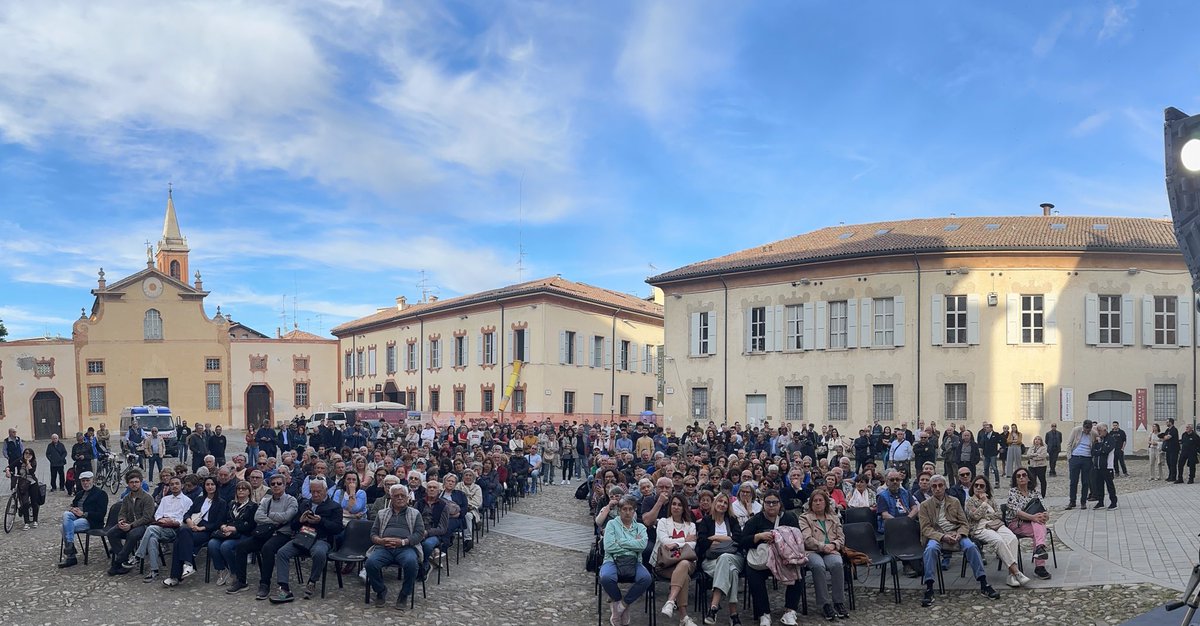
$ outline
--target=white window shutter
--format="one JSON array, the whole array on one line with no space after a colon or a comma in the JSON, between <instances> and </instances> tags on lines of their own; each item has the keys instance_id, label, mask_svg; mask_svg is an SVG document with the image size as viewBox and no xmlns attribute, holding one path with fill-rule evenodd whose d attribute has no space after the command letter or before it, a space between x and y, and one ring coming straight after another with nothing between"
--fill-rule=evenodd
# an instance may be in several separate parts
<instances>
[{"instance_id":1,"label":"white window shutter","mask_svg":"<svg viewBox=\"0 0 1200 626\"><path fill-rule=\"evenodd\" d=\"M1006 301L1006 311L1007 343L1013 345L1021 343L1021 331L1020 320L1021 316L1020 305L1020 294L1007 294Z\"/></svg>"},{"instance_id":2,"label":"white window shutter","mask_svg":"<svg viewBox=\"0 0 1200 626\"><path fill-rule=\"evenodd\" d=\"M576 355L575 365L580 366L585 365L585 358L586 350L583 332L576 331L576 340L575 345L577 356Z\"/></svg>"},{"instance_id":3,"label":"white window shutter","mask_svg":"<svg viewBox=\"0 0 1200 626\"><path fill-rule=\"evenodd\" d=\"M786 348L784 329L786 325L785 307L781 305L774 306L774 327L773 338L774 344L771 349L774 351L782 351Z\"/></svg>"},{"instance_id":4,"label":"white window shutter","mask_svg":"<svg viewBox=\"0 0 1200 626\"><path fill-rule=\"evenodd\" d=\"M1150 295L1144 295L1142 303L1142 345L1147 346L1151 346L1155 345L1154 321L1154 297Z\"/></svg>"},{"instance_id":5,"label":"white window shutter","mask_svg":"<svg viewBox=\"0 0 1200 626\"><path fill-rule=\"evenodd\" d=\"M512 330L508 330L506 336L507 340L505 343L505 359L504 363L508 364L513 362L514 350L513 346L514 344L514 333Z\"/></svg>"},{"instance_id":6,"label":"white window shutter","mask_svg":"<svg viewBox=\"0 0 1200 626\"><path fill-rule=\"evenodd\" d=\"M802 326L803 346L804 350L811 350L816 347L815 340L815 320L814 303L810 302L802 305Z\"/></svg>"},{"instance_id":7,"label":"white window shutter","mask_svg":"<svg viewBox=\"0 0 1200 626\"><path fill-rule=\"evenodd\" d=\"M1098 295L1094 293L1087 293L1085 296L1085 345L1097 345L1099 341Z\"/></svg>"},{"instance_id":8,"label":"white window shutter","mask_svg":"<svg viewBox=\"0 0 1200 626\"><path fill-rule=\"evenodd\" d=\"M531 332L527 327L523 335L524 339L523 343L524 361L525 363L529 363L533 361L531 349Z\"/></svg>"},{"instance_id":9,"label":"white window shutter","mask_svg":"<svg viewBox=\"0 0 1200 626\"><path fill-rule=\"evenodd\" d=\"M709 346L707 354L712 355L717 354L718 322L717 312L713 311L708 313L709 325Z\"/></svg>"},{"instance_id":10,"label":"white window shutter","mask_svg":"<svg viewBox=\"0 0 1200 626\"><path fill-rule=\"evenodd\" d=\"M764 307L764 315L765 319L764 330L764 351L770 352L775 350L774 334L775 335L776 320L774 315L775 307L769 305Z\"/></svg>"},{"instance_id":11,"label":"white window shutter","mask_svg":"<svg viewBox=\"0 0 1200 626\"><path fill-rule=\"evenodd\" d=\"M894 297L894 346L901 347L905 345L905 329L906 325L905 318L905 301L903 296L899 295Z\"/></svg>"},{"instance_id":12,"label":"white window shutter","mask_svg":"<svg viewBox=\"0 0 1200 626\"><path fill-rule=\"evenodd\" d=\"M743 310L744 343L743 348L744 353L751 353L752 337L752 332L753 308L748 308Z\"/></svg>"},{"instance_id":13,"label":"white window shutter","mask_svg":"<svg viewBox=\"0 0 1200 626\"><path fill-rule=\"evenodd\" d=\"M612 367L613 359L613 340L610 338L605 338L604 343L604 366L607 370Z\"/></svg>"},{"instance_id":14,"label":"white window shutter","mask_svg":"<svg viewBox=\"0 0 1200 626\"><path fill-rule=\"evenodd\" d=\"M945 296L941 294L934 294L931 298L931 346L943 345L945 336L944 328L945 320L944 310Z\"/></svg>"},{"instance_id":15,"label":"white window shutter","mask_svg":"<svg viewBox=\"0 0 1200 626\"><path fill-rule=\"evenodd\" d=\"M424 367L427 369L431 368L431 347L433 342L431 341L425 344Z\"/></svg>"},{"instance_id":16,"label":"white window shutter","mask_svg":"<svg viewBox=\"0 0 1200 626\"><path fill-rule=\"evenodd\" d=\"M1044 332L1044 343L1048 345L1053 345L1058 343L1057 306L1057 300L1056 296L1050 295L1044 295L1044 321L1045 325Z\"/></svg>"},{"instance_id":17,"label":"white window shutter","mask_svg":"<svg viewBox=\"0 0 1200 626\"><path fill-rule=\"evenodd\" d=\"M559 364L565 364L567 361L567 335L566 331L559 331Z\"/></svg>"},{"instance_id":18,"label":"white window shutter","mask_svg":"<svg viewBox=\"0 0 1200 626\"><path fill-rule=\"evenodd\" d=\"M692 312L689 317L689 356L700 356L700 321L701 313L697 312Z\"/></svg>"},{"instance_id":19,"label":"white window shutter","mask_svg":"<svg viewBox=\"0 0 1200 626\"><path fill-rule=\"evenodd\" d=\"M477 335L477 362L481 365L485 365L483 352L483 348L484 342L482 333Z\"/></svg>"},{"instance_id":20,"label":"white window shutter","mask_svg":"<svg viewBox=\"0 0 1200 626\"><path fill-rule=\"evenodd\" d=\"M826 349L828 342L827 327L828 321L827 302L819 300L816 304L815 321L815 348L821 350Z\"/></svg>"},{"instance_id":21,"label":"white window shutter","mask_svg":"<svg viewBox=\"0 0 1200 626\"><path fill-rule=\"evenodd\" d=\"M463 336L463 362L460 364L463 366L469 366L469 336Z\"/></svg>"},{"instance_id":22,"label":"white window shutter","mask_svg":"<svg viewBox=\"0 0 1200 626\"><path fill-rule=\"evenodd\" d=\"M1193 339L1191 334L1195 312L1190 297L1183 296L1178 299L1177 308L1177 337L1178 345L1182 347L1191 346Z\"/></svg>"},{"instance_id":23,"label":"white window shutter","mask_svg":"<svg viewBox=\"0 0 1200 626\"><path fill-rule=\"evenodd\" d=\"M640 350L639 344L631 342L629 353L629 371L638 371L639 348Z\"/></svg>"},{"instance_id":24,"label":"white window shutter","mask_svg":"<svg viewBox=\"0 0 1200 626\"><path fill-rule=\"evenodd\" d=\"M967 340L969 345L980 345L980 297L976 294L969 294L967 297Z\"/></svg>"},{"instance_id":25,"label":"white window shutter","mask_svg":"<svg viewBox=\"0 0 1200 626\"><path fill-rule=\"evenodd\" d=\"M858 301L855 299L848 299L846 303L847 309L847 317L846 348L855 348L858 344Z\"/></svg>"},{"instance_id":26,"label":"white window shutter","mask_svg":"<svg viewBox=\"0 0 1200 626\"><path fill-rule=\"evenodd\" d=\"M1134 319L1134 296L1125 294L1122 298L1122 308L1121 312L1122 318L1122 344L1128 346L1136 345L1134 337L1135 320Z\"/></svg>"},{"instance_id":27,"label":"white window shutter","mask_svg":"<svg viewBox=\"0 0 1200 626\"><path fill-rule=\"evenodd\" d=\"M595 361L595 345L594 336L589 336L588 345L588 365L594 367Z\"/></svg>"},{"instance_id":28,"label":"white window shutter","mask_svg":"<svg viewBox=\"0 0 1200 626\"><path fill-rule=\"evenodd\" d=\"M865 348L873 346L873 300L869 298L862 298L860 304L860 312L862 320L860 324L860 346Z\"/></svg>"}]
</instances>

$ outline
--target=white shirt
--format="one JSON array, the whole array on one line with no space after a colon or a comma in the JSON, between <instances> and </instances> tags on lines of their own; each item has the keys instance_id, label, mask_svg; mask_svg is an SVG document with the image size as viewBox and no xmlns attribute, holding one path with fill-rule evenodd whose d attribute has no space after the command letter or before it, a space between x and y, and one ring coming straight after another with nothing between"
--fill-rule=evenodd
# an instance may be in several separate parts
<instances>
[{"instance_id":1,"label":"white shirt","mask_svg":"<svg viewBox=\"0 0 1200 626\"><path fill-rule=\"evenodd\" d=\"M154 519L170 518L181 523L192 505L191 498L181 494L176 496L169 494L163 497L154 515Z\"/></svg>"},{"instance_id":2,"label":"white shirt","mask_svg":"<svg viewBox=\"0 0 1200 626\"><path fill-rule=\"evenodd\" d=\"M428 441L432 442L436 435L436 431L432 427L428 427L421 431L421 437L422 441Z\"/></svg>"}]
</instances>

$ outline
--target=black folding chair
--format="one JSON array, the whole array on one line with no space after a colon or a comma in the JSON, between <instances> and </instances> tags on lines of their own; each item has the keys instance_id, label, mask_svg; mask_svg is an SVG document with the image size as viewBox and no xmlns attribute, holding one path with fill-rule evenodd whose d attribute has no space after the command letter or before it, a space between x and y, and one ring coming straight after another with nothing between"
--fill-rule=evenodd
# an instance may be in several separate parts
<instances>
[{"instance_id":1,"label":"black folding chair","mask_svg":"<svg viewBox=\"0 0 1200 626\"><path fill-rule=\"evenodd\" d=\"M881 550L877 540L874 524L858 522L843 525L846 547L866 554L870 560L868 567L880 567L880 593L885 592L887 569L889 565L894 566L893 558ZM850 564L854 574L851 578L851 604L855 603L853 583L857 576L857 565ZM896 603L900 602L898 587L896 593Z\"/></svg>"},{"instance_id":2,"label":"black folding chair","mask_svg":"<svg viewBox=\"0 0 1200 626\"><path fill-rule=\"evenodd\" d=\"M119 519L120 501L110 506L106 519L104 528L92 529L87 530L83 535L83 562L85 566L89 563L90 547L90 539L93 537L99 537L107 557L111 560L112 554L107 538L106 533L108 529L116 525Z\"/></svg>"},{"instance_id":3,"label":"black folding chair","mask_svg":"<svg viewBox=\"0 0 1200 626\"><path fill-rule=\"evenodd\" d=\"M917 520L906 516L884 520L884 549L893 559L891 569L896 598L896 602L900 603L899 574L896 562L921 564L923 560L924 546L921 540L919 524ZM940 579L940 566L937 571Z\"/></svg>"}]
</instances>

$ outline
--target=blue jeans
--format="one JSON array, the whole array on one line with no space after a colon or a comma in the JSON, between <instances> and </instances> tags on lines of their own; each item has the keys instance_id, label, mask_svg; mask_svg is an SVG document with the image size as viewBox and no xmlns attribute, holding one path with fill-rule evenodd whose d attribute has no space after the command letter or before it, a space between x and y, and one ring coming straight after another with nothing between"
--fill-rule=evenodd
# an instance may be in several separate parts
<instances>
[{"instance_id":1,"label":"blue jeans","mask_svg":"<svg viewBox=\"0 0 1200 626\"><path fill-rule=\"evenodd\" d=\"M1069 492L1069 504L1074 504L1076 500L1077 489L1080 496L1078 500L1081 507L1086 506L1091 484L1092 462L1091 457L1071 456L1068 461L1070 485Z\"/></svg>"},{"instance_id":2,"label":"blue jeans","mask_svg":"<svg viewBox=\"0 0 1200 626\"><path fill-rule=\"evenodd\" d=\"M997 456L984 456L983 458L984 462L982 475L986 478L990 469L994 478L994 483L999 483L999 478L1000 478L998 469Z\"/></svg>"},{"instance_id":3,"label":"blue jeans","mask_svg":"<svg viewBox=\"0 0 1200 626\"><path fill-rule=\"evenodd\" d=\"M433 550L441 545L441 537L437 536L426 537L422 542L422 547L424 559L424 564L428 566L430 562Z\"/></svg>"},{"instance_id":4,"label":"blue jeans","mask_svg":"<svg viewBox=\"0 0 1200 626\"><path fill-rule=\"evenodd\" d=\"M631 605L639 599L652 583L653 579L649 571L639 562L636 569L635 581L623 598L618 585L617 567L613 561L606 561L602 564L599 574L600 584L608 596L614 601L623 600L626 605Z\"/></svg>"},{"instance_id":5,"label":"blue jeans","mask_svg":"<svg viewBox=\"0 0 1200 626\"><path fill-rule=\"evenodd\" d=\"M288 584L289 578L289 565L294 558L298 556L311 555L312 565L308 582L315 582L320 579L320 575L325 569L327 555L330 549L328 541L321 539L315 541L310 551L298 546L293 542L289 542L277 551L275 557L275 568L276 582L281 585Z\"/></svg>"},{"instance_id":6,"label":"blue jeans","mask_svg":"<svg viewBox=\"0 0 1200 626\"><path fill-rule=\"evenodd\" d=\"M933 581L942 556L942 547L939 541L929 540L923 553L924 579L927 583ZM976 579L984 578L986 574L979 549L969 538L964 537L959 540L959 547L964 553L964 557L969 564Z\"/></svg>"},{"instance_id":7,"label":"blue jeans","mask_svg":"<svg viewBox=\"0 0 1200 626\"><path fill-rule=\"evenodd\" d=\"M86 518L77 518L74 514L69 511L64 511L62 520L62 535L65 541L69 545L73 545L76 533L90 531L90 524Z\"/></svg>"},{"instance_id":8,"label":"blue jeans","mask_svg":"<svg viewBox=\"0 0 1200 626\"><path fill-rule=\"evenodd\" d=\"M539 478L541 475L541 469L532 470L530 474L530 479L527 484L526 489L526 493L536 493L539 482Z\"/></svg>"},{"instance_id":9,"label":"blue jeans","mask_svg":"<svg viewBox=\"0 0 1200 626\"><path fill-rule=\"evenodd\" d=\"M369 551L366 561L367 582L378 595L385 595L386 589L381 569L397 563L402 573L402 578L400 598L408 598L413 592L416 578L418 563L417 552L413 547L409 546L393 549L376 546Z\"/></svg>"},{"instance_id":10,"label":"blue jeans","mask_svg":"<svg viewBox=\"0 0 1200 626\"><path fill-rule=\"evenodd\" d=\"M239 536L234 538L224 539L210 539L208 543L208 553L212 560L214 568L219 572L228 569L228 564L234 561L234 553L238 545L244 538Z\"/></svg>"},{"instance_id":11,"label":"blue jeans","mask_svg":"<svg viewBox=\"0 0 1200 626\"><path fill-rule=\"evenodd\" d=\"M257 446L247 446L247 466L252 467L256 467L257 459L257 454L258 450Z\"/></svg>"}]
</instances>

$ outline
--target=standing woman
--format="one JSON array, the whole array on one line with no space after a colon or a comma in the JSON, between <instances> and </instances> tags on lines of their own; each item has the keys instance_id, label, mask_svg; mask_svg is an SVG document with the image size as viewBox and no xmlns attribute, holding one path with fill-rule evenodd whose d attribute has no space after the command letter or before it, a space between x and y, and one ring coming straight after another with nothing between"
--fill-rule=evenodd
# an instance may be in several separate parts
<instances>
[{"instance_id":1,"label":"standing woman","mask_svg":"<svg viewBox=\"0 0 1200 626\"><path fill-rule=\"evenodd\" d=\"M1005 467L1005 475L1007 476L1016 470L1021 464L1021 460L1023 444L1023 438L1016 424L1012 424L1009 430L1007 440L1008 446ZM1047 455L1047 465L1048 463L1048 453Z\"/></svg>"},{"instance_id":2,"label":"standing woman","mask_svg":"<svg viewBox=\"0 0 1200 626\"><path fill-rule=\"evenodd\" d=\"M1148 441L1150 480L1163 480L1163 475L1162 471L1165 463L1161 450L1161 428L1157 422L1152 425L1152 429Z\"/></svg>"},{"instance_id":3,"label":"standing woman","mask_svg":"<svg viewBox=\"0 0 1200 626\"><path fill-rule=\"evenodd\" d=\"M974 441L972 433L964 428L960 434L959 444L955 449L954 457L958 468L969 468L974 476L977 474L977 466L981 456L981 452L978 444Z\"/></svg>"},{"instance_id":4,"label":"standing woman","mask_svg":"<svg viewBox=\"0 0 1200 626\"><path fill-rule=\"evenodd\" d=\"M1032 480L1036 481L1032 487L1040 487L1042 497L1045 497L1047 488L1046 481L1046 474L1049 456L1048 449L1040 436L1034 436L1028 452L1029 462L1028 469ZM1014 466L1014 476L1019 466Z\"/></svg>"},{"instance_id":5,"label":"standing woman","mask_svg":"<svg viewBox=\"0 0 1200 626\"><path fill-rule=\"evenodd\" d=\"M838 618L845 619L849 617L845 604L844 569L840 551L846 541L840 520L830 505L829 496L825 490L818 488L809 499L809 510L799 518L799 525L804 537L805 548L808 552L808 569L813 575L813 581L816 597L827 620ZM830 600L830 591L832 591L832 604Z\"/></svg>"},{"instance_id":6,"label":"standing woman","mask_svg":"<svg viewBox=\"0 0 1200 626\"><path fill-rule=\"evenodd\" d=\"M573 474L576 455L576 449L573 436L564 430L559 442L561 461L561 485L568 485Z\"/></svg>"},{"instance_id":7,"label":"standing woman","mask_svg":"<svg viewBox=\"0 0 1200 626\"><path fill-rule=\"evenodd\" d=\"M697 538L696 526L692 519L691 510L684 496L677 493L670 498L668 517L659 519L656 528L656 548L651 559L661 575L670 577L670 592L661 612L669 618L674 616L677 607L681 614L680 626L695 626L694 622L687 614L688 585L696 561L681 558L673 565L668 566L659 563L663 550L682 556L682 548L687 547L692 549L694 558Z\"/></svg>"},{"instance_id":8,"label":"standing woman","mask_svg":"<svg viewBox=\"0 0 1200 626\"><path fill-rule=\"evenodd\" d=\"M957 468L957 460L955 457L955 450L958 446L960 442L957 431L952 426L948 426L942 438L940 449L941 455L943 462L943 476L954 476Z\"/></svg>"},{"instance_id":9,"label":"standing woman","mask_svg":"<svg viewBox=\"0 0 1200 626\"><path fill-rule=\"evenodd\" d=\"M703 570L713 579L711 601L703 619L705 624L715 624L723 595L728 598L728 607L731 626L741 624L738 615L738 574L742 569L744 561L736 541L741 532L741 524L729 512L730 505L729 496L724 492L718 492L712 499L711 512L697 523L697 556Z\"/></svg>"},{"instance_id":10,"label":"standing woman","mask_svg":"<svg viewBox=\"0 0 1200 626\"><path fill-rule=\"evenodd\" d=\"M254 517L258 504L250 498L251 484L243 480L236 483L234 500L229 503L226 520L214 530L208 543L208 553L218 574L217 585L222 587L227 583L229 574L229 564L234 560L234 552L241 541L250 537L256 524Z\"/></svg>"},{"instance_id":11,"label":"standing woman","mask_svg":"<svg viewBox=\"0 0 1200 626\"><path fill-rule=\"evenodd\" d=\"M558 438L551 433L543 437L541 454L542 458L541 478L544 485L551 485L554 481L554 470L559 457L560 445Z\"/></svg>"},{"instance_id":12,"label":"standing woman","mask_svg":"<svg viewBox=\"0 0 1200 626\"><path fill-rule=\"evenodd\" d=\"M216 477L205 477L203 485L203 496L192 504L181 525L177 530L172 551L171 572L169 577L162 582L167 587L177 586L183 578L190 576L195 572L195 553L211 539L211 533L226 522L229 510L228 504L219 498Z\"/></svg>"}]
</instances>

